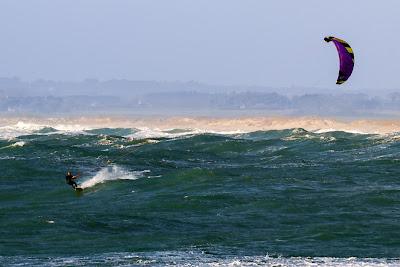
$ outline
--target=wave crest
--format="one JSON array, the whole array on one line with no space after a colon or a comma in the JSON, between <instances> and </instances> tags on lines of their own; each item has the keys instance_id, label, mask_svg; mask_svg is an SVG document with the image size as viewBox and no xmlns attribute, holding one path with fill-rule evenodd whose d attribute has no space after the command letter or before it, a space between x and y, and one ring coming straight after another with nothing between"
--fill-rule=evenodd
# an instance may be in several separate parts
<instances>
[{"instance_id":1,"label":"wave crest","mask_svg":"<svg viewBox=\"0 0 400 267\"><path fill-rule=\"evenodd\" d=\"M116 135L136 139L159 138L174 138L189 135L194 135L207 133L218 134L232 134L247 133L259 131L297 129L297 131L306 131L316 133L323 133L339 131L360 134L379 134L386 135L400 132L400 120L362 120L344 121L332 119L327 119L315 117L261 117L239 118L213 118L197 117L187 118L183 117L167 118L143 118L139 119L131 118L107 118L90 117L70 119L65 118L53 119L35 119L15 120L17 119L2 121L0 128L0 138L5 139L11 139L22 135L39 134L39 135L56 133L67 134L86 134L97 135L101 133L107 135Z\"/></svg>"}]
</instances>

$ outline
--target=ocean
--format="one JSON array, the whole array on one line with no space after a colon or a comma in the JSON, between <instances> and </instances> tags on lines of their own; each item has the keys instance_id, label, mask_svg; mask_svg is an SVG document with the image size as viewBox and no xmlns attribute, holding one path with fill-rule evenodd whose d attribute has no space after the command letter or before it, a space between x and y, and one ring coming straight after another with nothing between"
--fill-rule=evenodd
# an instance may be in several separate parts
<instances>
[{"instance_id":1,"label":"ocean","mask_svg":"<svg viewBox=\"0 0 400 267\"><path fill-rule=\"evenodd\" d=\"M0 266L166 266L170 265L205 266L400 266L400 136L395 132L382 134L330 129L312 130L298 127L275 130L249 130L223 131L175 127L164 129L144 127L123 127L60 125L45 125L26 121L15 123L3 123L0 129ZM81 175L77 181L83 189L82 193L75 191L65 181L65 175L68 170Z\"/></svg>"}]
</instances>

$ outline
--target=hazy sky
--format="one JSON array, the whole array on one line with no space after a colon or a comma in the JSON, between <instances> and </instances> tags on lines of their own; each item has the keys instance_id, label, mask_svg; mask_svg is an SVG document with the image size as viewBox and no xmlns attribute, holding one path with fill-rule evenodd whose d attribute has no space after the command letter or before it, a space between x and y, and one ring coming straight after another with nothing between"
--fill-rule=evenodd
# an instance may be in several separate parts
<instances>
[{"instance_id":1,"label":"hazy sky","mask_svg":"<svg viewBox=\"0 0 400 267\"><path fill-rule=\"evenodd\" d=\"M86 78L96 78L100 79L123 78L134 80L196 81L217 84L228 84L278 86L310 86L319 87L334 86L338 70L337 54L333 44L322 41L324 36L333 35L348 41L354 49L356 64L353 76L342 88L400 88L400 0L353 0L349 1L295 0L141 0L78 0L74 1L68 0L0 0L0 77L18 76L26 80L41 78L61 80L80 80Z\"/></svg>"}]
</instances>

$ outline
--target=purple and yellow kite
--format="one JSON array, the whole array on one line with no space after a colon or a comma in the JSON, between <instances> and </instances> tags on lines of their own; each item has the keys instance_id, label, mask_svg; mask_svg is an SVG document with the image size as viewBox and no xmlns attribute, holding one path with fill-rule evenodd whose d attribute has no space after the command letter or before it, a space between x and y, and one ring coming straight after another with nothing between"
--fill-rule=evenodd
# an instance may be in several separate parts
<instances>
[{"instance_id":1,"label":"purple and yellow kite","mask_svg":"<svg viewBox=\"0 0 400 267\"><path fill-rule=\"evenodd\" d=\"M332 41L335 45L337 49L339 57L340 62L340 66L339 73L336 84L342 84L351 76L354 66L354 54L352 49L348 43L343 40L340 39L332 36L329 36L324 38L325 41L328 42Z\"/></svg>"}]
</instances>

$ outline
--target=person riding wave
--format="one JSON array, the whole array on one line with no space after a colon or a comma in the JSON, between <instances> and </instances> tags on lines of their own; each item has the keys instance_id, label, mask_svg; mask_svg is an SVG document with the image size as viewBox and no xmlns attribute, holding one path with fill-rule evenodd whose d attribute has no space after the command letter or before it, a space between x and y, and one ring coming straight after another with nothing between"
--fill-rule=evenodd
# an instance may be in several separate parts
<instances>
[{"instance_id":1,"label":"person riding wave","mask_svg":"<svg viewBox=\"0 0 400 267\"><path fill-rule=\"evenodd\" d=\"M74 180L77 180L75 179L79 178L79 174L74 176L69 170L66 175L66 182L67 184L72 186L75 190L76 189L78 185L77 184Z\"/></svg>"}]
</instances>

